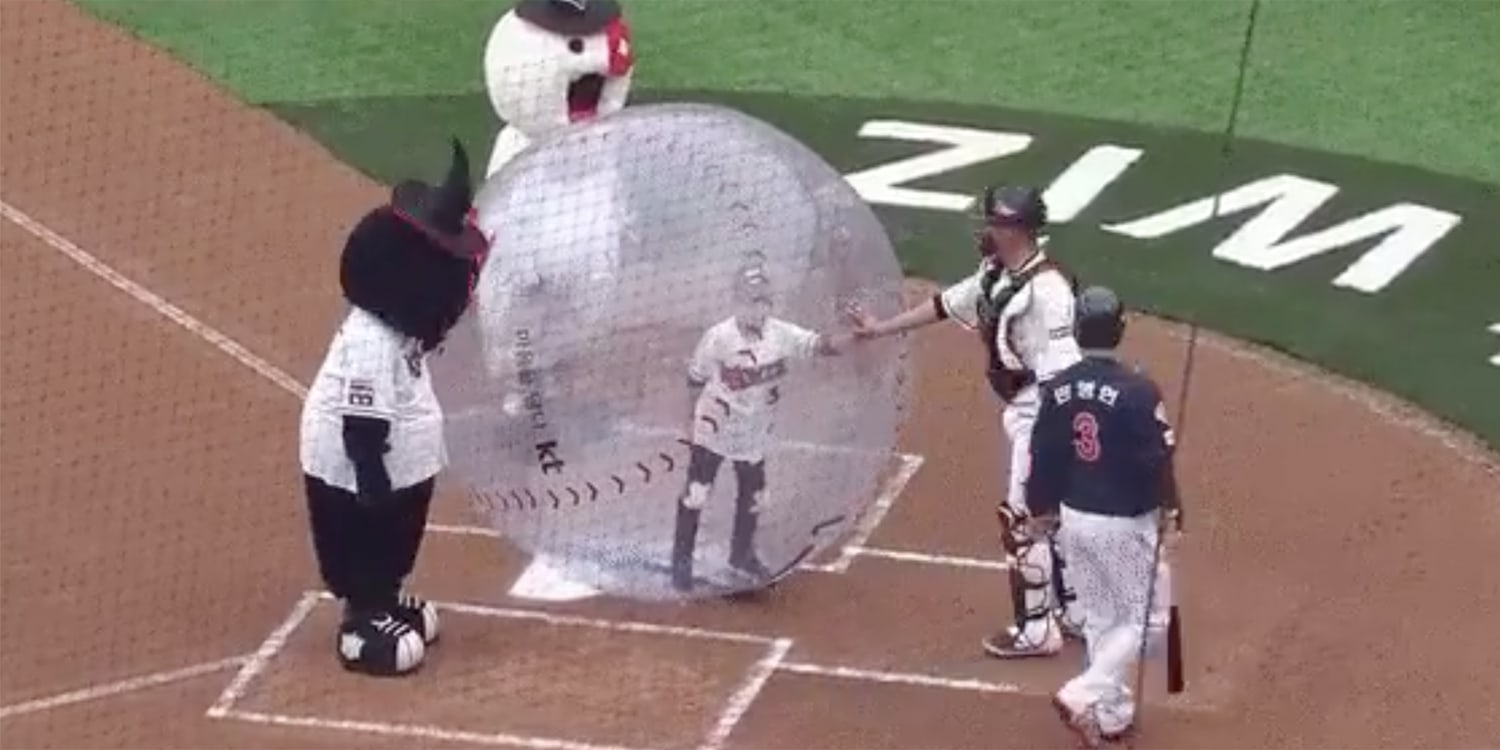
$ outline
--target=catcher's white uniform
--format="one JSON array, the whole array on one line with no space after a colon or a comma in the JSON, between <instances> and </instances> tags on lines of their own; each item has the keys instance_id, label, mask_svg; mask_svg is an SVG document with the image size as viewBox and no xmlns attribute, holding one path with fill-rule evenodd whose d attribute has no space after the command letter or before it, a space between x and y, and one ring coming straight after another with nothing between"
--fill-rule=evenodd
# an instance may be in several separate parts
<instances>
[{"instance_id":1,"label":"catcher's white uniform","mask_svg":"<svg viewBox=\"0 0 1500 750\"><path fill-rule=\"evenodd\" d=\"M731 317L709 328L699 341L689 366L689 381L705 385L695 405L692 439L696 444L733 461L757 462L763 459L769 437L774 429L774 419L783 378L787 375L790 361L811 358L817 353L819 333L773 317L766 318L759 336L747 335L735 318Z\"/></svg>"},{"instance_id":2,"label":"catcher's white uniform","mask_svg":"<svg viewBox=\"0 0 1500 750\"><path fill-rule=\"evenodd\" d=\"M1031 370L1034 374L1034 382L1024 387L1006 404L1003 414L1003 425L1011 446L1010 470L1007 485L1007 505L1019 513L1026 513L1024 486L1029 460L1031 431L1039 405L1037 384L1046 381L1082 358L1073 334L1075 295L1067 278L1060 270L1049 268L1040 271L1014 293L1000 310L996 336L996 350L1004 367L1013 370ZM973 330L979 326L978 312L985 273L991 270L991 262L987 257L973 275L943 290L939 298L944 315ZM989 293L992 300L1012 293L1012 273L1004 271ZM1024 273L1047 261L1045 252L1040 251L1018 271Z\"/></svg>"},{"instance_id":3,"label":"catcher's white uniform","mask_svg":"<svg viewBox=\"0 0 1500 750\"><path fill-rule=\"evenodd\" d=\"M419 343L400 334L363 309L352 307L332 341L312 384L301 413L300 459L303 472L351 493L358 492L354 467L346 452L343 436L343 416L366 416L390 421L391 426L385 462L393 490L409 487L437 475L447 464L443 416Z\"/></svg>"},{"instance_id":4,"label":"catcher's white uniform","mask_svg":"<svg viewBox=\"0 0 1500 750\"><path fill-rule=\"evenodd\" d=\"M1037 654L1057 653L1062 647L1062 631L1056 619L1060 609L1067 613L1067 625L1076 627L1077 615L1061 600L1065 592L1058 591L1053 544L1032 542L1019 530L1028 512L1025 490L1029 472L1031 436L1040 404L1037 387L1082 358L1074 335L1075 293L1069 280L1040 250L1018 270L998 272L987 257L972 276L945 289L936 300L941 315L971 329L980 329L987 314L995 321L994 355L1003 370L1027 374L1029 383L1019 388L1007 402L1002 413L1002 425L1011 446L1006 496L1002 512L1007 528L1004 533L1012 565L1012 589L1023 589L1017 612L1018 622L1008 635L1015 649Z\"/></svg>"}]
</instances>

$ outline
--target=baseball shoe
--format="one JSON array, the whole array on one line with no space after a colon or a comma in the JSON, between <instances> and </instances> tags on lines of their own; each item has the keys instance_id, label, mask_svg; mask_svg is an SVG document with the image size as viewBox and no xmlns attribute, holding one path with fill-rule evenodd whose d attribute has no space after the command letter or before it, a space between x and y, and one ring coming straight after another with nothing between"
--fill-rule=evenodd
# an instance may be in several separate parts
<instances>
[{"instance_id":1,"label":"baseball shoe","mask_svg":"<svg viewBox=\"0 0 1500 750\"><path fill-rule=\"evenodd\" d=\"M345 670L369 675L385 677L409 674L420 666L425 658L425 646L421 633L387 611L348 616L342 624L336 643L338 657Z\"/></svg>"},{"instance_id":2,"label":"baseball shoe","mask_svg":"<svg viewBox=\"0 0 1500 750\"><path fill-rule=\"evenodd\" d=\"M1052 699L1052 704L1064 725L1073 735L1080 747L1092 749L1101 747L1105 739L1091 715L1087 713L1076 713L1064 703L1060 696L1054 695Z\"/></svg>"},{"instance_id":3,"label":"baseball shoe","mask_svg":"<svg viewBox=\"0 0 1500 750\"><path fill-rule=\"evenodd\" d=\"M427 646L437 642L439 635L439 622L436 609L431 603L413 595L402 592L399 596L397 607L392 613L399 620L418 632Z\"/></svg>"},{"instance_id":4,"label":"baseball shoe","mask_svg":"<svg viewBox=\"0 0 1500 750\"><path fill-rule=\"evenodd\" d=\"M1063 636L1055 623L1050 623L1046 629L1046 635L1039 640L1027 637L1022 629L1014 625L983 640L982 647L987 654L995 658L1008 659L1047 657L1057 655L1063 649Z\"/></svg>"}]
</instances>

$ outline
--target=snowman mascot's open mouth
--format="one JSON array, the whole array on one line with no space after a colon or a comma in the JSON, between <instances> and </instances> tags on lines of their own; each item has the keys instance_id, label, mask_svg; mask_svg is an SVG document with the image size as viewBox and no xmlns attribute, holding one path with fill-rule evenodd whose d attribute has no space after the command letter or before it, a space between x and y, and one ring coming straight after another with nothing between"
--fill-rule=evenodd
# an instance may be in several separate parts
<instances>
[{"instance_id":1,"label":"snowman mascot's open mouth","mask_svg":"<svg viewBox=\"0 0 1500 750\"><path fill-rule=\"evenodd\" d=\"M589 73L575 79L568 85L567 94L568 113L570 121L577 122L593 119L599 112L606 80L604 76L596 73Z\"/></svg>"}]
</instances>

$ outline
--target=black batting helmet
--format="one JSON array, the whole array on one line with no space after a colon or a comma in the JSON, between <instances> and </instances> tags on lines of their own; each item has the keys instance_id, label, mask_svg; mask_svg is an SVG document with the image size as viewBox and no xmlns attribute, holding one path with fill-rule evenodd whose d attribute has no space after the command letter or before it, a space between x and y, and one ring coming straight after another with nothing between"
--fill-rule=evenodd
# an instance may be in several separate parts
<instances>
[{"instance_id":1,"label":"black batting helmet","mask_svg":"<svg viewBox=\"0 0 1500 750\"><path fill-rule=\"evenodd\" d=\"M1116 348L1122 342L1125 325L1124 308L1117 294L1110 288L1096 285L1085 288L1076 298L1075 325L1075 337L1079 346L1084 349L1109 350Z\"/></svg>"},{"instance_id":2,"label":"black batting helmet","mask_svg":"<svg viewBox=\"0 0 1500 750\"><path fill-rule=\"evenodd\" d=\"M998 226L1012 226L1024 229L1035 235L1047 226L1048 210L1041 190L1031 186L993 186L985 189L981 197L980 206L982 217L986 224Z\"/></svg>"}]
</instances>

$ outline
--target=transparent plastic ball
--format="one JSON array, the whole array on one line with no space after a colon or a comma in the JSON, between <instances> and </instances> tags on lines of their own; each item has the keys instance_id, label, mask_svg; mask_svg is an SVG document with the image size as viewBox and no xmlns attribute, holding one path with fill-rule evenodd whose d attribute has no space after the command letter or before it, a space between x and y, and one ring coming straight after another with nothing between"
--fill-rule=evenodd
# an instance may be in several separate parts
<instances>
[{"instance_id":1,"label":"transparent plastic ball","mask_svg":"<svg viewBox=\"0 0 1500 750\"><path fill-rule=\"evenodd\" d=\"M881 222L841 175L813 151L773 126L732 109L700 104L651 104L571 127L524 149L481 187L475 201L478 223L493 242L476 287L474 305L434 361L435 383L445 410L450 482L463 487L477 518L522 549L546 560L566 578L614 596L652 600L698 598L759 589L796 573L843 541L869 509L890 470L905 394L906 343L898 337L853 343L830 355L816 344L850 332L849 304L883 318L902 308L902 271Z\"/></svg>"}]
</instances>

